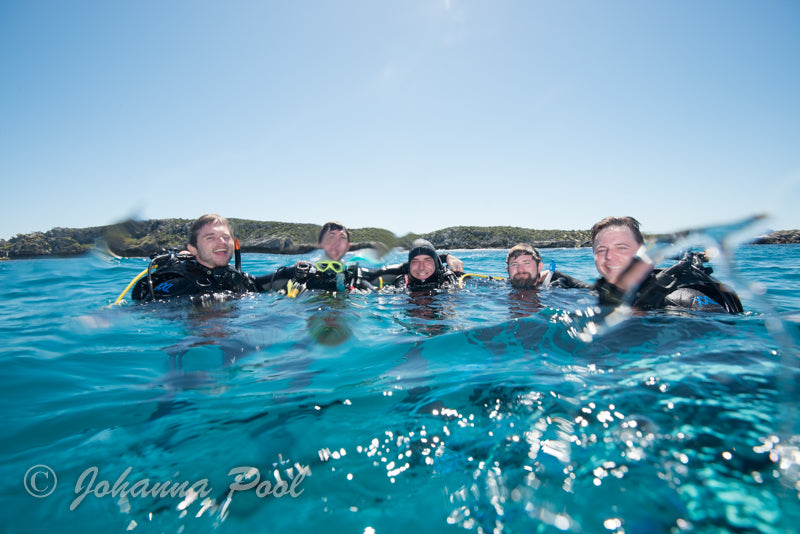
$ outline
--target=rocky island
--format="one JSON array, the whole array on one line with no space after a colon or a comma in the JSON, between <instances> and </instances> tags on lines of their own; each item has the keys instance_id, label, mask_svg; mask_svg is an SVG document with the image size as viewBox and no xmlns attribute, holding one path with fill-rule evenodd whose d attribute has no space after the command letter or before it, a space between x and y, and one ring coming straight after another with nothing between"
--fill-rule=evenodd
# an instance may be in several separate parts
<instances>
[{"instance_id":1,"label":"rocky island","mask_svg":"<svg viewBox=\"0 0 800 534\"><path fill-rule=\"evenodd\" d=\"M162 249L180 249L185 246L189 229L193 221L188 219L156 219L140 221L128 221L112 225L78 229L68 228L55 228L49 231L18 235L8 240L0 240L0 259L73 256L83 254L96 247L102 247L111 253L123 257L145 257ZM415 239L420 237L429 240L439 249L509 248L520 242L530 243L538 248L569 248L590 246L590 230L542 230L504 226L481 227L457 226L422 234L408 234L398 237L388 230L377 228L361 228L351 229L352 250L375 248L382 252L398 246L407 246ZM322 226L313 224L260 221L230 218L230 222L240 242L242 252L286 254L306 253L316 248L317 236ZM753 241L758 244L771 244L800 243L800 230L774 232Z\"/></svg>"}]
</instances>

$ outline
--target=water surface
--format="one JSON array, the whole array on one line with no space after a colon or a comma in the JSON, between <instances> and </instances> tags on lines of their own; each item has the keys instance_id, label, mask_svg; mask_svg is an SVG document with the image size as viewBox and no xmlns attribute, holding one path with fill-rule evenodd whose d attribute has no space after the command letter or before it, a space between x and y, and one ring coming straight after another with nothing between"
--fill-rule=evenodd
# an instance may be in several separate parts
<instances>
[{"instance_id":1,"label":"water surface","mask_svg":"<svg viewBox=\"0 0 800 534\"><path fill-rule=\"evenodd\" d=\"M794 532L800 521L800 470L797 379L800 246L767 245L738 247L728 283L738 285L746 311L740 316L654 313L632 316L610 330L602 328L603 314L588 291L549 289L521 296L499 282L470 279L462 290L425 297L382 293L340 297L306 294L292 300L275 294L257 294L203 308L182 303L107 306L146 264L144 259L116 259L99 253L77 258L0 262L0 387L3 397L2 483L4 532L215 531L372 532ZM596 276L589 249L543 249L544 263L589 282ZM503 276L505 250L457 251L469 272ZM58 476L55 490L45 498L33 498L23 484L27 470L42 463ZM301 257L245 254L244 269L259 275ZM255 467L260 477L253 489L230 493L235 474ZM40 474L34 485L44 488L49 480ZM152 497L156 483L167 493Z\"/></svg>"}]
</instances>

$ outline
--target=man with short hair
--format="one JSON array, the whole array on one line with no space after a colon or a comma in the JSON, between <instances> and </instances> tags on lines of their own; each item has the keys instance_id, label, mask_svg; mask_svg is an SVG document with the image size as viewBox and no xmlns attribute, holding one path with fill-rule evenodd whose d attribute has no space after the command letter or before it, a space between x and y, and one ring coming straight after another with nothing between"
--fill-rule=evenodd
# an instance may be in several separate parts
<instances>
[{"instance_id":1,"label":"man with short hair","mask_svg":"<svg viewBox=\"0 0 800 534\"><path fill-rule=\"evenodd\" d=\"M234 241L230 225L226 219L216 214L208 214L200 217L191 225L189 242L186 248L194 256L197 263L212 269L227 266L230 262L234 253Z\"/></svg>"},{"instance_id":2,"label":"man with short hair","mask_svg":"<svg viewBox=\"0 0 800 534\"><path fill-rule=\"evenodd\" d=\"M324 251L324 255L323 260L340 261L350 248L350 234L347 228L339 222L328 222L323 225L318 238L318 247Z\"/></svg>"},{"instance_id":3,"label":"man with short hair","mask_svg":"<svg viewBox=\"0 0 800 534\"><path fill-rule=\"evenodd\" d=\"M131 295L134 300L153 300L184 296L192 296L216 293L231 293L236 294L254 291L263 291L260 280L229 264L235 252L235 242L229 222L222 216L215 214L206 214L194 221L190 228L188 244L185 251L178 253L174 251L156 256L152 259L147 277L140 279L134 287Z\"/></svg>"},{"instance_id":4,"label":"man with short hair","mask_svg":"<svg viewBox=\"0 0 800 534\"><path fill-rule=\"evenodd\" d=\"M520 243L511 248L507 255L506 262L509 281L514 288L521 289L528 289L537 287L546 282L549 285L565 288L590 288L589 284L557 271L542 270L542 257L536 248L528 244Z\"/></svg>"},{"instance_id":5,"label":"man with short hair","mask_svg":"<svg viewBox=\"0 0 800 534\"><path fill-rule=\"evenodd\" d=\"M743 311L740 300L734 292L710 276L712 268L704 265L705 255L687 252L677 264L665 269L656 269L644 252L644 241L637 219L627 217L606 217L594 225L591 231L592 245L596 269L601 276L592 287L598 291L600 304L613 305L622 303L626 295L631 294L631 305L643 309L678 308L702 311L738 313Z\"/></svg>"},{"instance_id":6,"label":"man with short hair","mask_svg":"<svg viewBox=\"0 0 800 534\"><path fill-rule=\"evenodd\" d=\"M342 223L330 221L323 224L318 237L318 246L323 252L323 257L314 262L300 261L292 266L279 268L272 276L268 285L272 290L291 292L293 287L298 292L311 289L329 291L341 291L357 289L366 290L375 289L374 285L390 284L399 281L401 275L405 276L409 274L409 264L405 263L377 269L364 268L356 264L347 265L341 260L350 248L350 232ZM449 255L437 256L438 266L446 261L454 270L462 269L462 262L456 257ZM417 264L424 260L419 259Z\"/></svg>"},{"instance_id":7,"label":"man with short hair","mask_svg":"<svg viewBox=\"0 0 800 534\"><path fill-rule=\"evenodd\" d=\"M621 289L627 289L627 282L622 278L631 264L636 253L644 245L644 240L639 228L639 222L631 217L606 217L594 225L591 230L591 239L595 265L601 277L611 284Z\"/></svg>"},{"instance_id":8,"label":"man with short hair","mask_svg":"<svg viewBox=\"0 0 800 534\"><path fill-rule=\"evenodd\" d=\"M318 237L318 248L323 251L322 257L314 262L302 260L291 266L280 267L269 278L268 288L278 291L284 291L288 294L295 295L304 290L319 290L335 292L357 289L372 289L363 277L361 268L357 265L347 265L341 260L350 248L350 232L342 223L330 221L323 224Z\"/></svg>"}]
</instances>

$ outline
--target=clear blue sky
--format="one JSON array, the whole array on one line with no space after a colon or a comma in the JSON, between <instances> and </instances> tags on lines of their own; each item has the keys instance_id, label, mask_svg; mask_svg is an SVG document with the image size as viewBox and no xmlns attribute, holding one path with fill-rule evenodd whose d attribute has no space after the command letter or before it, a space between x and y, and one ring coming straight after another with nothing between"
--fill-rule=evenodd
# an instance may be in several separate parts
<instances>
[{"instance_id":1,"label":"clear blue sky","mask_svg":"<svg viewBox=\"0 0 800 534\"><path fill-rule=\"evenodd\" d=\"M193 218L209 211L236 218L321 224L333 218L351 227L377 226L401 234L461 225L508 225L542 229L585 229L605 215L634 215L650 233L732 221L755 213L771 213L771 229L800 229L800 2L795 0L489 1L430 0L384 1L4 1L0 2L0 174L3 204L0 214L0 238L57 227L83 227L110 224L126 218Z\"/></svg>"}]
</instances>

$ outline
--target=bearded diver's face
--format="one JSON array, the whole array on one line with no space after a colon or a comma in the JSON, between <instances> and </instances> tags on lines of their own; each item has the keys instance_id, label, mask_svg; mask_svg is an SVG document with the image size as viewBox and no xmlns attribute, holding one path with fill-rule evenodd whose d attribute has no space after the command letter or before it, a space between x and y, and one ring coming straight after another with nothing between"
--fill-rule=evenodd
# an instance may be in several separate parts
<instances>
[{"instance_id":1,"label":"bearded diver's face","mask_svg":"<svg viewBox=\"0 0 800 534\"><path fill-rule=\"evenodd\" d=\"M531 254L521 254L510 259L507 268L509 279L514 286L519 287L533 287L537 285L541 265Z\"/></svg>"}]
</instances>

